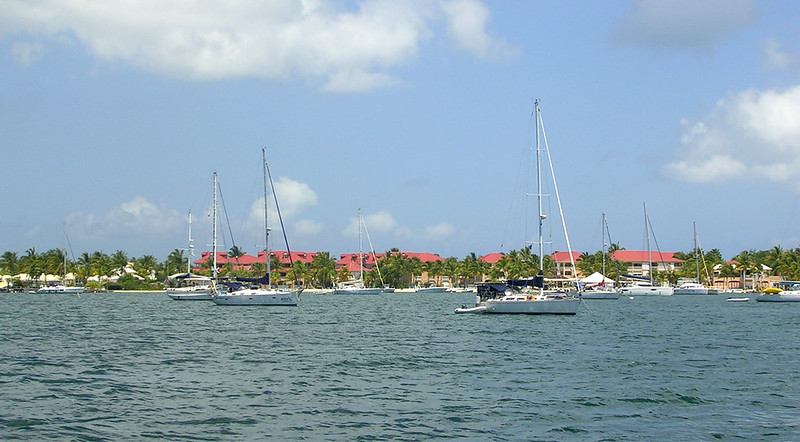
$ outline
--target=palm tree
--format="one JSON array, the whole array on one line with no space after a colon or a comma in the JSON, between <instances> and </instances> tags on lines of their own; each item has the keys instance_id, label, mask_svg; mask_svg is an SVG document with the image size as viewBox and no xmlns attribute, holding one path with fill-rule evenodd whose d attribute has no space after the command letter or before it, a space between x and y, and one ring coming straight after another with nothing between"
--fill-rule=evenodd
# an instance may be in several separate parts
<instances>
[{"instance_id":1,"label":"palm tree","mask_svg":"<svg viewBox=\"0 0 800 442\"><path fill-rule=\"evenodd\" d=\"M18 273L17 268L18 270L19 260L16 252L5 251L0 258L0 273L7 274L12 276Z\"/></svg>"},{"instance_id":2,"label":"palm tree","mask_svg":"<svg viewBox=\"0 0 800 442\"><path fill-rule=\"evenodd\" d=\"M117 271L120 276L125 275L125 269L129 263L129 259L127 255L124 251L118 250L111 256L111 263L113 267L113 270Z\"/></svg>"},{"instance_id":3,"label":"palm tree","mask_svg":"<svg viewBox=\"0 0 800 442\"><path fill-rule=\"evenodd\" d=\"M167 274L177 273L182 271L185 268L187 268L187 264L186 262L189 258L184 258L184 254L183 250L174 249L167 257L164 263L164 267Z\"/></svg>"},{"instance_id":4,"label":"palm tree","mask_svg":"<svg viewBox=\"0 0 800 442\"><path fill-rule=\"evenodd\" d=\"M143 277L147 279L153 279L155 271L158 266L158 262L154 256L150 255L145 255L140 258L134 260L134 269L138 275Z\"/></svg>"}]
</instances>

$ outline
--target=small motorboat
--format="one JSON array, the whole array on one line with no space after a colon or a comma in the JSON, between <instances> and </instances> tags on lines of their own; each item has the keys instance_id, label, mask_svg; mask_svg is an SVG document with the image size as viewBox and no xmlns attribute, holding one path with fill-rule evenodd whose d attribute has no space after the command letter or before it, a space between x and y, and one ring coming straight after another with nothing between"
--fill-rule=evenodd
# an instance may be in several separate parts
<instances>
[{"instance_id":1,"label":"small motorboat","mask_svg":"<svg viewBox=\"0 0 800 442\"><path fill-rule=\"evenodd\" d=\"M727 300L727 302L749 302L750 298L748 297L728 297Z\"/></svg>"},{"instance_id":2,"label":"small motorboat","mask_svg":"<svg viewBox=\"0 0 800 442\"><path fill-rule=\"evenodd\" d=\"M487 311L488 307L484 305L477 305L473 307L468 307L464 304L462 307L454 309L456 314L475 313L483 313Z\"/></svg>"}]
</instances>

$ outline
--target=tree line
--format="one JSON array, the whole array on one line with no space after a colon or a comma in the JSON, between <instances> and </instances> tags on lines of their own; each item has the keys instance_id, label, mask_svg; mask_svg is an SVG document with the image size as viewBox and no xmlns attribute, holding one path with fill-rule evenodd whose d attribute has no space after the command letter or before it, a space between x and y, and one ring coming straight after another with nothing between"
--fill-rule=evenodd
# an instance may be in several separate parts
<instances>
[{"instance_id":1,"label":"tree line","mask_svg":"<svg viewBox=\"0 0 800 442\"><path fill-rule=\"evenodd\" d=\"M39 285L38 275L49 274L54 275L73 274L77 283L96 288L106 288L103 282L88 281L90 277L104 278L118 275L122 285L131 285L133 289L160 288L169 275L185 271L189 261L183 250L175 249L161 262L151 255L132 257L120 249L111 255L103 252L84 253L74 260L65 257L62 249L53 249L40 253L32 248L22 253L7 251L0 256L0 274L13 275L24 273L34 279L27 284ZM409 287L415 284L419 275L426 273L430 281L440 281L445 277L454 285L466 285L485 280L516 279L530 277L539 271L539 257L526 248L508 251L494 265L481 261L474 252L461 259L450 257L441 261L423 262L415 257L407 258L396 248L392 248L378 262L378 267L365 273L365 283L372 286L384 284L399 288ZM684 261L674 272L654 272L655 279L675 283L681 278L696 279L698 266L701 282L710 283L713 276L734 277L764 273L763 266L771 268L770 274L786 280L800 280L800 248L785 250L778 245L771 249L743 251L733 257L734 265L724 261L718 248L704 253L699 251L677 252L675 257ZM271 259L272 280L279 284L292 284L296 281L306 287L329 288L352 277L346 268L336 269L336 259L328 252L318 252L310 263L295 261L293 269L286 269L274 255ZM613 243L606 251L584 252L576 263L579 274L584 276L601 271L604 255L606 260L605 275L615 280L628 273L628 264L607 258L612 251L624 249ZM248 270L222 266L219 270L219 277L251 277L265 275L266 263L256 263ZM543 258L544 276L556 277L556 264L549 255ZM205 266L192 271L211 276L211 260L207 260ZM234 260L245 253L236 246L228 253ZM140 280L127 273L126 268L132 269ZM13 284L24 285L21 280Z\"/></svg>"}]
</instances>

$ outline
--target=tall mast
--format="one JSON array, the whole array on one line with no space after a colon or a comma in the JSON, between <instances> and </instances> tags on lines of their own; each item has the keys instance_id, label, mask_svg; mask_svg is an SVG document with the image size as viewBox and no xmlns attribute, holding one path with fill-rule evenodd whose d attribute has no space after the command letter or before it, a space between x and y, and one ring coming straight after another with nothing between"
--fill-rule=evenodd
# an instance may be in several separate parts
<instances>
[{"instance_id":1,"label":"tall mast","mask_svg":"<svg viewBox=\"0 0 800 442\"><path fill-rule=\"evenodd\" d=\"M700 273L699 258L700 260L699 251L697 238L696 225L696 221L693 221L694 243L695 254L696 268L697 281L696 281L699 285L700 281Z\"/></svg>"},{"instance_id":2,"label":"tall mast","mask_svg":"<svg viewBox=\"0 0 800 442\"><path fill-rule=\"evenodd\" d=\"M652 254L650 240L649 222L646 207L646 203L643 203L644 211L645 225L647 246L648 250L648 270L651 286L654 282L652 268Z\"/></svg>"},{"instance_id":3,"label":"tall mast","mask_svg":"<svg viewBox=\"0 0 800 442\"><path fill-rule=\"evenodd\" d=\"M606 218L605 213L602 213L602 224L601 226L602 244L601 254L602 258L602 265L603 283L605 279L606 265L606 254L607 250L606 245L605 238Z\"/></svg>"},{"instance_id":4,"label":"tall mast","mask_svg":"<svg viewBox=\"0 0 800 442\"><path fill-rule=\"evenodd\" d=\"M269 242L269 229L270 231L268 220L268 191L266 153L266 149L262 147L262 155L264 171L264 211L265 233L265 251L267 271L267 276L269 280L268 286L271 287L271 270Z\"/></svg>"},{"instance_id":5,"label":"tall mast","mask_svg":"<svg viewBox=\"0 0 800 442\"><path fill-rule=\"evenodd\" d=\"M189 228L188 229L188 246L187 269L187 275L191 274L192 257L194 256L194 249L192 235L192 221L191 210L189 210L188 217Z\"/></svg>"},{"instance_id":6,"label":"tall mast","mask_svg":"<svg viewBox=\"0 0 800 442\"><path fill-rule=\"evenodd\" d=\"M62 225L63 235L64 236L63 263L62 282L64 286L66 286L67 262L67 244L66 225L65 221Z\"/></svg>"},{"instance_id":7,"label":"tall mast","mask_svg":"<svg viewBox=\"0 0 800 442\"><path fill-rule=\"evenodd\" d=\"M360 207L358 211L359 221L358 227L359 245L359 280L363 282L363 263L362 242L362 234L361 230L363 220L362 219L362 212Z\"/></svg>"},{"instance_id":8,"label":"tall mast","mask_svg":"<svg viewBox=\"0 0 800 442\"><path fill-rule=\"evenodd\" d=\"M540 115L539 102L537 98L535 101L535 119L536 141L536 154L537 176L537 196L538 218L538 243L539 269L543 277L543 222L546 217L542 211L542 191L541 168L541 156L539 127L540 121ZM543 293L543 287L539 287L540 294Z\"/></svg>"},{"instance_id":9,"label":"tall mast","mask_svg":"<svg viewBox=\"0 0 800 442\"><path fill-rule=\"evenodd\" d=\"M212 278L216 279L217 275L217 174L215 171L213 174L213 183L214 187L213 192L212 221L212 268Z\"/></svg>"}]
</instances>

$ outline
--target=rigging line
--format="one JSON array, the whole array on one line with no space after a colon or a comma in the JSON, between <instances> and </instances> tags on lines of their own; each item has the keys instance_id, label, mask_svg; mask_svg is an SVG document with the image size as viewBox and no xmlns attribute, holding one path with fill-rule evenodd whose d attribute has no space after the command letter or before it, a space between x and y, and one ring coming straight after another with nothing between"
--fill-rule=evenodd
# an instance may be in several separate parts
<instances>
[{"instance_id":1,"label":"rigging line","mask_svg":"<svg viewBox=\"0 0 800 442\"><path fill-rule=\"evenodd\" d=\"M376 269L377 269L379 278L382 286L386 285L385 284L382 277L373 245L372 246L371 240L366 223L362 221L362 224L364 228L368 241L375 265Z\"/></svg>"},{"instance_id":2,"label":"rigging line","mask_svg":"<svg viewBox=\"0 0 800 442\"><path fill-rule=\"evenodd\" d=\"M614 259L611 260L614 262L616 273L616 280L618 284L619 282L620 271L619 268L618 261ZM611 237L610 231L608 225L607 218L606 220L605 227L609 242L610 245L613 245L614 243ZM610 258L610 253L609 256Z\"/></svg>"},{"instance_id":3,"label":"rigging line","mask_svg":"<svg viewBox=\"0 0 800 442\"><path fill-rule=\"evenodd\" d=\"M219 196L222 203L223 208L223 212L225 216L226 223L228 227L229 232L232 243L232 248L236 246L235 240L232 232L231 225L229 220L228 215L221 188L221 185L218 181ZM237 265L239 265L239 261L238 256L234 256L234 259ZM229 256L228 259L229 270L231 269L230 258ZM223 243L224 241L224 234L223 236Z\"/></svg>"},{"instance_id":4,"label":"rigging line","mask_svg":"<svg viewBox=\"0 0 800 442\"><path fill-rule=\"evenodd\" d=\"M556 197L558 207L569 255L571 265L574 272L575 266L574 257L572 253L572 249L567 230L563 209L560 198L555 174L545 130L543 121L540 111L539 116L539 121L541 126L544 144L548 163L553 181L554 190Z\"/></svg>"},{"instance_id":5,"label":"rigging line","mask_svg":"<svg viewBox=\"0 0 800 442\"><path fill-rule=\"evenodd\" d=\"M702 261L706 277L708 282L711 283L711 278L709 272L708 266L705 258L705 254L703 252L702 247L700 243L699 236L698 238L695 234L695 238L697 242L697 254L698 252Z\"/></svg>"},{"instance_id":6,"label":"rigging line","mask_svg":"<svg viewBox=\"0 0 800 442\"><path fill-rule=\"evenodd\" d=\"M660 263L665 264L665 269L667 268L663 258L661 250L656 237L655 232L652 227L652 224L649 218L647 218L647 222L648 224L649 230L653 238L654 243L655 243ZM651 272L652 274L652 270L651 268ZM657 268L658 270L658 265Z\"/></svg>"},{"instance_id":7,"label":"rigging line","mask_svg":"<svg viewBox=\"0 0 800 442\"><path fill-rule=\"evenodd\" d=\"M278 215L285 243L287 248L287 252L289 256L290 264L294 278L295 286L299 287L299 282L297 278L297 273L294 268L294 262L288 240L278 201L276 192L274 190L274 185L268 164L265 160L265 166L266 168L276 207L276 211Z\"/></svg>"}]
</instances>

